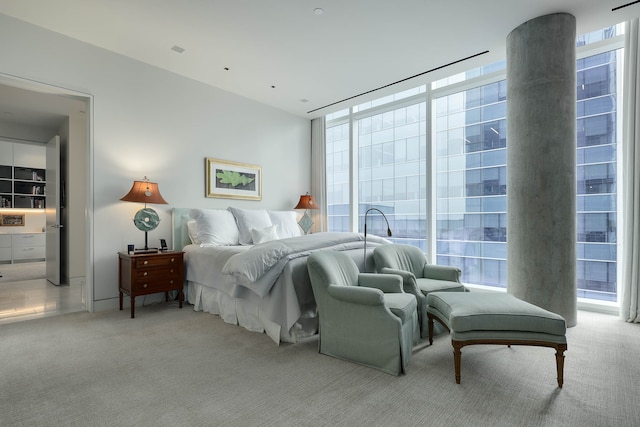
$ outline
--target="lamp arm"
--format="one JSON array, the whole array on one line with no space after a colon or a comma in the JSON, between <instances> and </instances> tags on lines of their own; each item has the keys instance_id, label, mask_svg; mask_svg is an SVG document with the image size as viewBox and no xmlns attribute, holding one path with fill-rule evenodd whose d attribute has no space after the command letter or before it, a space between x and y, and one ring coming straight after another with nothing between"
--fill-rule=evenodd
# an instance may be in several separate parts
<instances>
[{"instance_id":1,"label":"lamp arm","mask_svg":"<svg viewBox=\"0 0 640 427\"><path fill-rule=\"evenodd\" d=\"M366 252L367 246L367 219L369 211L377 211L382 215L385 220L388 229L387 233L390 238L392 235L388 220L386 216L380 209L376 208L370 208L365 212L364 227L364 266L365 274L367 271L367 264L366 260L367 250Z\"/></svg>"},{"instance_id":2,"label":"lamp arm","mask_svg":"<svg viewBox=\"0 0 640 427\"><path fill-rule=\"evenodd\" d=\"M366 237L366 233L367 219L368 213L373 210L379 212L383 217L386 223L388 229L387 233L390 238L392 234L388 220L386 216L380 209L376 208L369 208L365 213L364 229L365 233L365 237Z\"/></svg>"}]
</instances>

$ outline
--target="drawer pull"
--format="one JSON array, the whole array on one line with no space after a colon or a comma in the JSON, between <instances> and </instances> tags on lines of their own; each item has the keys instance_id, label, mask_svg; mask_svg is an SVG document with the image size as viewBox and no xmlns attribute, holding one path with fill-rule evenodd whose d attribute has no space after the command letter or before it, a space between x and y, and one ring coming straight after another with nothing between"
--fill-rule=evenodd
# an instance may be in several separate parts
<instances>
[{"instance_id":1,"label":"drawer pull","mask_svg":"<svg viewBox=\"0 0 640 427\"><path fill-rule=\"evenodd\" d=\"M170 273L173 273L175 271L172 269L170 269Z\"/></svg>"},{"instance_id":2,"label":"drawer pull","mask_svg":"<svg viewBox=\"0 0 640 427\"><path fill-rule=\"evenodd\" d=\"M170 280L169 283L172 284L173 284L173 280Z\"/></svg>"},{"instance_id":3,"label":"drawer pull","mask_svg":"<svg viewBox=\"0 0 640 427\"><path fill-rule=\"evenodd\" d=\"M144 272L143 275L143 276L147 276L148 274L148 272Z\"/></svg>"},{"instance_id":4,"label":"drawer pull","mask_svg":"<svg viewBox=\"0 0 640 427\"><path fill-rule=\"evenodd\" d=\"M148 260L146 260L142 263L145 265L149 264L148 263Z\"/></svg>"},{"instance_id":5,"label":"drawer pull","mask_svg":"<svg viewBox=\"0 0 640 427\"><path fill-rule=\"evenodd\" d=\"M146 289L148 285L145 283L143 286L143 288L145 288Z\"/></svg>"},{"instance_id":6,"label":"drawer pull","mask_svg":"<svg viewBox=\"0 0 640 427\"><path fill-rule=\"evenodd\" d=\"M175 262L175 258L171 258L171 262Z\"/></svg>"}]
</instances>

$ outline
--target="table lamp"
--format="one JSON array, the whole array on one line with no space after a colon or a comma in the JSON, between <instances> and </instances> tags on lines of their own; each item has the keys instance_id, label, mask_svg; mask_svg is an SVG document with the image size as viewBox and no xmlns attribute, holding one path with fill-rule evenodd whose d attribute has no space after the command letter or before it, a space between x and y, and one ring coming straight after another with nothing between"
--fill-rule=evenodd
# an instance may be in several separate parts
<instances>
[{"instance_id":1,"label":"table lamp","mask_svg":"<svg viewBox=\"0 0 640 427\"><path fill-rule=\"evenodd\" d=\"M307 234L314 224L308 212L309 209L319 209L318 205L312 195L307 192L305 195L301 195L298 204L293 209L306 209L302 217L298 222L299 226L304 232L304 234Z\"/></svg>"},{"instance_id":2,"label":"table lamp","mask_svg":"<svg viewBox=\"0 0 640 427\"><path fill-rule=\"evenodd\" d=\"M134 224L137 228L145 233L145 242L144 249L140 249L133 251L136 253L153 252L157 251L148 249L148 231L151 231L157 227L160 220L156 211L151 208L147 208L147 203L164 204L169 204L164 200L159 191L157 183L149 181L146 175L142 181L134 181L133 185L130 191L123 197L120 200L129 202L144 203L145 207L137 211L133 219Z\"/></svg>"}]
</instances>

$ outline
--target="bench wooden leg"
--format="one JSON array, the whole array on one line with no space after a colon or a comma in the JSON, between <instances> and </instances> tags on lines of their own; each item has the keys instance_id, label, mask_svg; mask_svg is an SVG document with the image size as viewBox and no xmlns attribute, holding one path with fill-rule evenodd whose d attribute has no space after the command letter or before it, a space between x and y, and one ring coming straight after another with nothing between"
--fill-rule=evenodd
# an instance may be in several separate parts
<instances>
[{"instance_id":1,"label":"bench wooden leg","mask_svg":"<svg viewBox=\"0 0 640 427\"><path fill-rule=\"evenodd\" d=\"M452 341L454 359L454 363L455 373L456 384L460 384L461 372L461 349L463 345L462 343L456 341Z\"/></svg>"},{"instance_id":2,"label":"bench wooden leg","mask_svg":"<svg viewBox=\"0 0 640 427\"><path fill-rule=\"evenodd\" d=\"M559 388L562 388L563 384L564 357L564 353L567 349L567 344L559 344L556 348L556 354L557 376L557 380Z\"/></svg>"}]
</instances>

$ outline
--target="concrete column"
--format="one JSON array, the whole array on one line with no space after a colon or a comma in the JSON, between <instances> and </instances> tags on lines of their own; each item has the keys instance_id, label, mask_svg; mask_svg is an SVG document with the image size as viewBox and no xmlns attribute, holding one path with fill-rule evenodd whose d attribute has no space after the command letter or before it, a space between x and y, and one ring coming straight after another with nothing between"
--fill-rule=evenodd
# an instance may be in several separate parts
<instances>
[{"instance_id":1,"label":"concrete column","mask_svg":"<svg viewBox=\"0 0 640 427\"><path fill-rule=\"evenodd\" d=\"M557 13L536 18L517 27L507 36L507 201L508 293L563 316L569 326L575 326L577 319L576 254L576 27L574 15Z\"/></svg>"}]
</instances>

